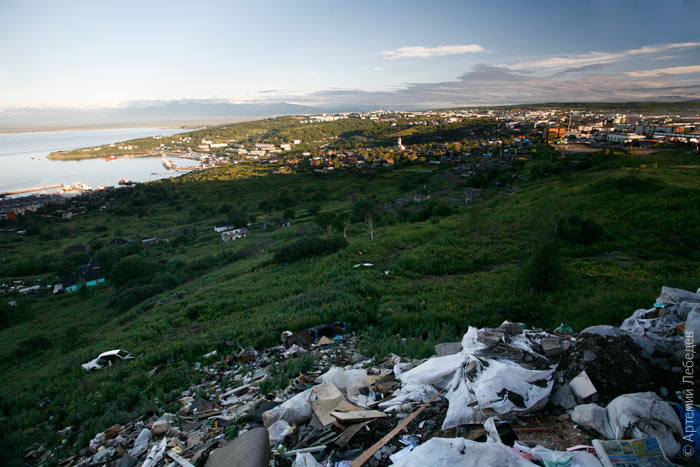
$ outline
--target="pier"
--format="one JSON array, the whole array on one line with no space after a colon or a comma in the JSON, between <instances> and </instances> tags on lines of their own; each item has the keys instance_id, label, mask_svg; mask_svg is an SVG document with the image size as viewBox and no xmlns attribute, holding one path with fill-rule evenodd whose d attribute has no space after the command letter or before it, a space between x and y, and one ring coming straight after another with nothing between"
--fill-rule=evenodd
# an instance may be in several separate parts
<instances>
[{"instance_id":1,"label":"pier","mask_svg":"<svg viewBox=\"0 0 700 467\"><path fill-rule=\"evenodd\" d=\"M4 192L5 193L0 193L0 197L3 197L32 192L38 191L42 191L54 189L63 189L64 185L60 184L56 184L52 185L48 185L39 187L23 189Z\"/></svg>"}]
</instances>

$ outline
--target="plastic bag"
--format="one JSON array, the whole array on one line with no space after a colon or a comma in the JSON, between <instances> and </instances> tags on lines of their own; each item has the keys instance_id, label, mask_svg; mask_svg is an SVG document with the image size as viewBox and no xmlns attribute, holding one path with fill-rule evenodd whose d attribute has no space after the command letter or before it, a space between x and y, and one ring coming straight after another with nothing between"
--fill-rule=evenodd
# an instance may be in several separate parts
<instances>
[{"instance_id":1,"label":"plastic bag","mask_svg":"<svg viewBox=\"0 0 700 467\"><path fill-rule=\"evenodd\" d=\"M682 426L672 406L668 403L662 400L653 392L627 394L620 396L611 401L605 409L595 404L588 404L576 407L571 414L571 419L576 423L586 428L591 429L610 439L632 439L657 438L664 453L669 457L675 457L680 451L681 447L676 438L681 439L682 435Z\"/></svg>"},{"instance_id":2,"label":"plastic bag","mask_svg":"<svg viewBox=\"0 0 700 467\"><path fill-rule=\"evenodd\" d=\"M317 384L332 382L340 391L347 393L347 390L352 387L356 387L360 388L369 387L367 373L365 369L353 369L347 370L337 367L332 367L329 371L319 377L316 381Z\"/></svg>"},{"instance_id":3,"label":"plastic bag","mask_svg":"<svg viewBox=\"0 0 700 467\"><path fill-rule=\"evenodd\" d=\"M279 420L284 420L290 424L301 424L306 422L311 418L312 410L310 402L315 399L315 394L311 388L300 393L278 406L262 414L262 419L265 426L268 427Z\"/></svg>"},{"instance_id":4,"label":"plastic bag","mask_svg":"<svg viewBox=\"0 0 700 467\"><path fill-rule=\"evenodd\" d=\"M481 443L461 438L433 438L417 447L410 453L393 465L399 467L428 467L443 466L466 467L532 467L536 465L520 456L512 449L500 443L494 442Z\"/></svg>"}]
</instances>

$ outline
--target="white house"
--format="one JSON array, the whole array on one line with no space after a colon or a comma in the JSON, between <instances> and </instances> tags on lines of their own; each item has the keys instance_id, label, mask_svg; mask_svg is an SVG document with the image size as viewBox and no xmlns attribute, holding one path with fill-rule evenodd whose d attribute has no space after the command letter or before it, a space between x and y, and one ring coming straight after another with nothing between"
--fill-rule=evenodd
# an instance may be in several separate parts
<instances>
[{"instance_id":1,"label":"white house","mask_svg":"<svg viewBox=\"0 0 700 467\"><path fill-rule=\"evenodd\" d=\"M236 240L236 239L246 237L250 235L250 230L244 227L245 228L240 228L227 231L221 233L221 240L225 242Z\"/></svg>"}]
</instances>

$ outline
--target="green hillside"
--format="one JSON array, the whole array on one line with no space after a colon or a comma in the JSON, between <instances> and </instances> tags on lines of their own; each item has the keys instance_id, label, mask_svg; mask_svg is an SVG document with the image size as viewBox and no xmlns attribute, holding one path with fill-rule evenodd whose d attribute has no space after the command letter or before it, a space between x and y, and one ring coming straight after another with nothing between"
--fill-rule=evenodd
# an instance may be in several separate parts
<instances>
[{"instance_id":1,"label":"green hillside","mask_svg":"<svg viewBox=\"0 0 700 467\"><path fill-rule=\"evenodd\" d=\"M106 284L70 294L15 298L16 308L2 300L0 340L0 451L16 453L15 464L34 443L61 444L57 430L69 425L81 428L66 442L65 455L85 445L95 433L144 411L172 407L173 398L200 376L192 368L205 352L250 345L258 347L276 345L283 330L299 331L317 323L344 321L361 336L359 347L364 354L380 356L392 351L419 357L431 355L434 343L459 339L469 326L496 326L506 319L552 329L564 321L577 330L593 324L615 324L656 297L661 285L697 289L700 273L700 156L680 150L640 157L621 153L593 153L575 165L547 147L536 150L534 159L480 180L485 196L471 205L459 198L474 179L461 177L451 168L422 167L419 171L396 171L276 174L261 166L233 165L120 190L102 206L89 207L84 215L67 222L33 214L16 226L32 229L35 235L0 234L0 281L41 279L47 284L88 257L61 255L64 247L87 244L107 274ZM123 348L140 357L132 362L88 374L79 367L103 351ZM225 219L253 221L251 237L224 244L213 230L213 222ZM140 239L179 229L173 241L143 248ZM291 218L291 228L264 231L262 224L281 215ZM430 200L396 206L396 199L411 198L418 191L432 193ZM108 246L114 238L133 238L131 245ZM366 219L372 218L375 240L370 239ZM36 404L47 396L51 403L43 409ZM373 267L352 267L359 263L371 263Z\"/></svg>"}]
</instances>

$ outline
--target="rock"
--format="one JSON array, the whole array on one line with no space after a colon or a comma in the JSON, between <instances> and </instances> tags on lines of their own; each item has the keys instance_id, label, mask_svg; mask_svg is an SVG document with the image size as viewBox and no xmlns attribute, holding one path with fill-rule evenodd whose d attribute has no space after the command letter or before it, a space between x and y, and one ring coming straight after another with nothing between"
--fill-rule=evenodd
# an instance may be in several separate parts
<instances>
[{"instance_id":1,"label":"rock","mask_svg":"<svg viewBox=\"0 0 700 467\"><path fill-rule=\"evenodd\" d=\"M161 420L153 423L151 430L154 436L161 436L165 435L168 431L170 427L170 423L166 420Z\"/></svg>"},{"instance_id":2,"label":"rock","mask_svg":"<svg viewBox=\"0 0 700 467\"><path fill-rule=\"evenodd\" d=\"M479 330L477 336L477 341L490 346L502 341L505 335L505 331L497 329L491 329L485 328Z\"/></svg>"},{"instance_id":3,"label":"rock","mask_svg":"<svg viewBox=\"0 0 700 467\"><path fill-rule=\"evenodd\" d=\"M507 321L505 321L498 327L505 331L509 335L517 335L522 334L523 330L523 326L519 323L515 323Z\"/></svg>"},{"instance_id":4,"label":"rock","mask_svg":"<svg viewBox=\"0 0 700 467\"><path fill-rule=\"evenodd\" d=\"M250 430L240 436L224 447L216 450L211 453L205 465L207 467L227 467L231 466L244 467L268 467L270 459L270 452L268 434L267 429L259 427Z\"/></svg>"},{"instance_id":5,"label":"rock","mask_svg":"<svg viewBox=\"0 0 700 467\"><path fill-rule=\"evenodd\" d=\"M557 337L550 338L543 338L540 342L543 352L546 356L555 356L561 354L565 349L561 339Z\"/></svg>"},{"instance_id":6,"label":"rock","mask_svg":"<svg viewBox=\"0 0 700 467\"><path fill-rule=\"evenodd\" d=\"M583 361L586 362L592 362L596 360L597 356L593 351L589 350L585 350L583 356Z\"/></svg>"},{"instance_id":7,"label":"rock","mask_svg":"<svg viewBox=\"0 0 700 467\"><path fill-rule=\"evenodd\" d=\"M89 447L92 452L97 452L99 448L99 447L103 445L106 438L104 432L101 432L96 435L89 443Z\"/></svg>"},{"instance_id":8,"label":"rock","mask_svg":"<svg viewBox=\"0 0 700 467\"><path fill-rule=\"evenodd\" d=\"M700 303L700 293L694 293L685 290L663 286L661 291L661 295L656 299L657 303L668 304L679 304L682 302ZM700 292L700 289L697 290Z\"/></svg>"},{"instance_id":9,"label":"rock","mask_svg":"<svg viewBox=\"0 0 700 467\"><path fill-rule=\"evenodd\" d=\"M438 357L456 354L462 351L462 346L461 342L446 342L448 343L443 343L435 345L435 353Z\"/></svg>"},{"instance_id":10,"label":"rock","mask_svg":"<svg viewBox=\"0 0 700 467\"><path fill-rule=\"evenodd\" d=\"M133 457L127 453L124 453L119 460L116 465L116 467L132 467L137 464L137 460Z\"/></svg>"},{"instance_id":11,"label":"rock","mask_svg":"<svg viewBox=\"0 0 700 467\"><path fill-rule=\"evenodd\" d=\"M121 433L123 429L121 425L116 424L104 431L106 439L111 439L115 438Z\"/></svg>"},{"instance_id":12,"label":"rock","mask_svg":"<svg viewBox=\"0 0 700 467\"><path fill-rule=\"evenodd\" d=\"M368 358L361 354L357 352L354 352L351 359L352 363L359 363L368 360Z\"/></svg>"},{"instance_id":13,"label":"rock","mask_svg":"<svg viewBox=\"0 0 700 467\"><path fill-rule=\"evenodd\" d=\"M113 455L115 450L112 448L107 448L98 451L92 458L91 461L92 464L99 464L106 463L111 457Z\"/></svg>"},{"instance_id":14,"label":"rock","mask_svg":"<svg viewBox=\"0 0 700 467\"><path fill-rule=\"evenodd\" d=\"M560 407L564 409L569 410L575 407L577 402L574 394L569 385L565 384L556 390L552 395L550 401L556 406Z\"/></svg>"}]
</instances>

